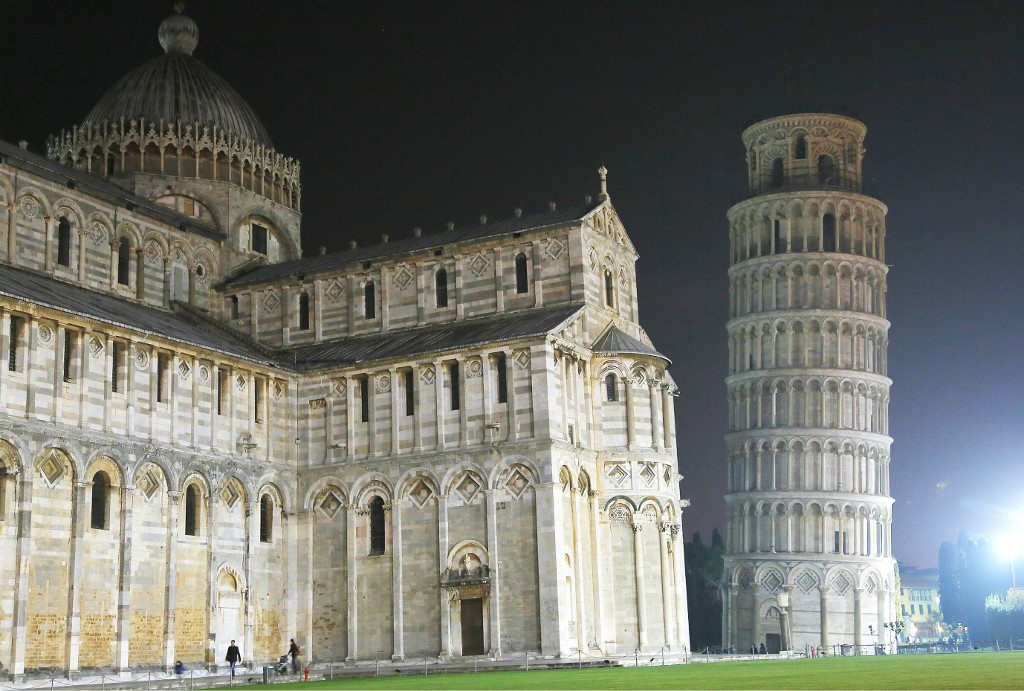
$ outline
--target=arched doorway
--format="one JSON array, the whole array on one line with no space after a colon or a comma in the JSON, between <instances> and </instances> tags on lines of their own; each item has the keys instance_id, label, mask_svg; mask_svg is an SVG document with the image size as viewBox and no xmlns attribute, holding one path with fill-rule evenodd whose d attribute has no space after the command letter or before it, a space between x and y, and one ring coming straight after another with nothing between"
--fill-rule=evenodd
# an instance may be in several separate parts
<instances>
[{"instance_id":1,"label":"arched doorway","mask_svg":"<svg viewBox=\"0 0 1024 691\"><path fill-rule=\"evenodd\" d=\"M245 646L242 600L242 589L240 579L230 568L222 568L219 572L217 578L216 641L215 660L223 660L228 646L233 639L241 651L244 659L251 659L251 654Z\"/></svg>"}]
</instances>

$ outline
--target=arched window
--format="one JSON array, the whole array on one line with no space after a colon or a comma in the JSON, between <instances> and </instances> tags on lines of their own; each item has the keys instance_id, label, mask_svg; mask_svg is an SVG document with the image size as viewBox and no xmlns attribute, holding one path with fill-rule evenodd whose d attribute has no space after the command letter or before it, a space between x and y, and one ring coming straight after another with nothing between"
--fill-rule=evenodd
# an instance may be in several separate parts
<instances>
[{"instance_id":1,"label":"arched window","mask_svg":"<svg viewBox=\"0 0 1024 691\"><path fill-rule=\"evenodd\" d=\"M234 295L230 297L230 313L231 319L239 319L239 297Z\"/></svg>"},{"instance_id":2,"label":"arched window","mask_svg":"<svg viewBox=\"0 0 1024 691\"><path fill-rule=\"evenodd\" d=\"M500 352L495 354L494 359L494 365L496 376L497 403L507 403L508 399L507 362L505 353Z\"/></svg>"},{"instance_id":3,"label":"arched window","mask_svg":"<svg viewBox=\"0 0 1024 691\"><path fill-rule=\"evenodd\" d=\"M783 186L784 179L783 158L776 158L772 161L771 176L771 186L777 188Z\"/></svg>"},{"instance_id":4,"label":"arched window","mask_svg":"<svg viewBox=\"0 0 1024 691\"><path fill-rule=\"evenodd\" d=\"M198 488L194 484L187 486L185 494L185 535L190 536L197 536L199 532L200 506L200 496Z\"/></svg>"},{"instance_id":5,"label":"arched window","mask_svg":"<svg viewBox=\"0 0 1024 691\"><path fill-rule=\"evenodd\" d=\"M129 278L131 247L130 240L126 237L122 237L119 242L118 246L117 263L117 283L125 286L129 285Z\"/></svg>"},{"instance_id":6,"label":"arched window","mask_svg":"<svg viewBox=\"0 0 1024 691\"><path fill-rule=\"evenodd\" d=\"M364 288L364 317L367 319L375 319L375 284L371 281L366 284Z\"/></svg>"},{"instance_id":7,"label":"arched window","mask_svg":"<svg viewBox=\"0 0 1024 691\"><path fill-rule=\"evenodd\" d=\"M299 298L299 321L298 326L299 330L308 330L310 327L310 301L308 293L303 292Z\"/></svg>"},{"instance_id":8,"label":"arched window","mask_svg":"<svg viewBox=\"0 0 1024 691\"><path fill-rule=\"evenodd\" d=\"M370 540L370 555L379 555L384 554L386 540L384 502L382 497L376 496L369 502Z\"/></svg>"},{"instance_id":9,"label":"arched window","mask_svg":"<svg viewBox=\"0 0 1024 691\"><path fill-rule=\"evenodd\" d=\"M806 136L800 135L796 141L794 151L794 159L805 159L807 155Z\"/></svg>"},{"instance_id":10,"label":"arched window","mask_svg":"<svg viewBox=\"0 0 1024 691\"><path fill-rule=\"evenodd\" d=\"M613 273L609 270L605 270L604 278L605 298L606 305L609 307L614 307L614 280Z\"/></svg>"},{"instance_id":11,"label":"arched window","mask_svg":"<svg viewBox=\"0 0 1024 691\"><path fill-rule=\"evenodd\" d=\"M66 217L61 217L58 226L58 234L57 263L63 266L70 266L71 258L71 228L70 223Z\"/></svg>"},{"instance_id":12,"label":"arched window","mask_svg":"<svg viewBox=\"0 0 1024 691\"><path fill-rule=\"evenodd\" d=\"M436 307L441 308L448 306L448 284L447 273L445 269L439 269L435 275L435 297Z\"/></svg>"},{"instance_id":13,"label":"arched window","mask_svg":"<svg viewBox=\"0 0 1024 691\"><path fill-rule=\"evenodd\" d=\"M260 542L264 543L268 543L272 542L273 532L273 516L274 502L270 495L264 494L260 500Z\"/></svg>"},{"instance_id":14,"label":"arched window","mask_svg":"<svg viewBox=\"0 0 1024 691\"><path fill-rule=\"evenodd\" d=\"M786 240L782 233L781 220L777 219L773 220L774 242L775 253L784 253L787 251Z\"/></svg>"},{"instance_id":15,"label":"arched window","mask_svg":"<svg viewBox=\"0 0 1024 691\"><path fill-rule=\"evenodd\" d=\"M605 378L606 397L607 401L613 402L618 400L617 383L615 374L608 374Z\"/></svg>"},{"instance_id":16,"label":"arched window","mask_svg":"<svg viewBox=\"0 0 1024 691\"><path fill-rule=\"evenodd\" d=\"M819 184L835 184L834 175L834 163L832 157L828 155L822 155L818 157L817 165L818 181Z\"/></svg>"},{"instance_id":17,"label":"arched window","mask_svg":"<svg viewBox=\"0 0 1024 691\"><path fill-rule=\"evenodd\" d=\"M521 252L516 257L515 262L516 284L516 292L520 294L527 293L529 289L528 280L528 267L526 254Z\"/></svg>"},{"instance_id":18,"label":"arched window","mask_svg":"<svg viewBox=\"0 0 1024 691\"><path fill-rule=\"evenodd\" d=\"M99 471L93 476L91 496L91 528L105 530L109 528L109 510L110 480L108 475L104 471Z\"/></svg>"},{"instance_id":19,"label":"arched window","mask_svg":"<svg viewBox=\"0 0 1024 691\"><path fill-rule=\"evenodd\" d=\"M830 213L824 215L822 222L823 227L822 229L823 251L828 252L833 252L837 251L836 246L836 219L834 215Z\"/></svg>"}]
</instances>

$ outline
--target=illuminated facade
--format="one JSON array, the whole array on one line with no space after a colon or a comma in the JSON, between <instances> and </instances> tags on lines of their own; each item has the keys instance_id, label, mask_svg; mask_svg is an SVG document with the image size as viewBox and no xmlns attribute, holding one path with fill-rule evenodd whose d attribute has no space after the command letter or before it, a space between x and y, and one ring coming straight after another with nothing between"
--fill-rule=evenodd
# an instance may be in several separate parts
<instances>
[{"instance_id":1,"label":"illuminated facade","mask_svg":"<svg viewBox=\"0 0 1024 691\"><path fill-rule=\"evenodd\" d=\"M274 659L294 637L308 662L538 653L551 656L683 648L689 644L673 404L676 391L668 366L638 323L634 249L611 203L602 169L600 194L570 208L525 213L347 251L301 258L299 163L276 150L258 118L226 82L192 57L199 33L191 19L176 13L159 27L165 53L117 81L80 125L50 140L48 158L0 141L0 490L0 663L14 679L50 671L169 669L175 661L215 667L234 638L247 662Z\"/></svg>"}]
</instances>

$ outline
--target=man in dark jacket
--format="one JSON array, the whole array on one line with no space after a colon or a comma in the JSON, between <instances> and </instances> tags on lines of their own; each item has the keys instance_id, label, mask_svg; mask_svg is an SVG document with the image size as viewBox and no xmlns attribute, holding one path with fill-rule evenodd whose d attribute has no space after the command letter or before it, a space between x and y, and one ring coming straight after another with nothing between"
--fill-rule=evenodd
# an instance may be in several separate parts
<instances>
[{"instance_id":1,"label":"man in dark jacket","mask_svg":"<svg viewBox=\"0 0 1024 691\"><path fill-rule=\"evenodd\" d=\"M239 649L236 644L235 640L231 640L230 644L227 650L226 659L230 666L231 677L235 677L235 665L240 661L241 657Z\"/></svg>"},{"instance_id":2,"label":"man in dark jacket","mask_svg":"<svg viewBox=\"0 0 1024 691\"><path fill-rule=\"evenodd\" d=\"M289 655L291 658L292 665L292 669L293 673L298 673L298 668L297 657L299 653L299 648L296 643L294 639L290 639Z\"/></svg>"}]
</instances>

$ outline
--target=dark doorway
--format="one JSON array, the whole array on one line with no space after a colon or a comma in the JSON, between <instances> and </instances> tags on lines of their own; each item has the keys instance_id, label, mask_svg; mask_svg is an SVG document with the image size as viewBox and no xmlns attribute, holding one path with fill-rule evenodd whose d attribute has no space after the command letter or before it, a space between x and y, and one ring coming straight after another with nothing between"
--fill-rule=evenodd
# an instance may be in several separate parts
<instances>
[{"instance_id":1,"label":"dark doorway","mask_svg":"<svg viewBox=\"0 0 1024 691\"><path fill-rule=\"evenodd\" d=\"M766 649L768 654L778 654L781 649L781 638L780 634L772 633L767 633L765 637Z\"/></svg>"},{"instance_id":2,"label":"dark doorway","mask_svg":"<svg viewBox=\"0 0 1024 691\"><path fill-rule=\"evenodd\" d=\"M462 654L464 656L484 654L483 605L483 599L462 599L461 604Z\"/></svg>"}]
</instances>

